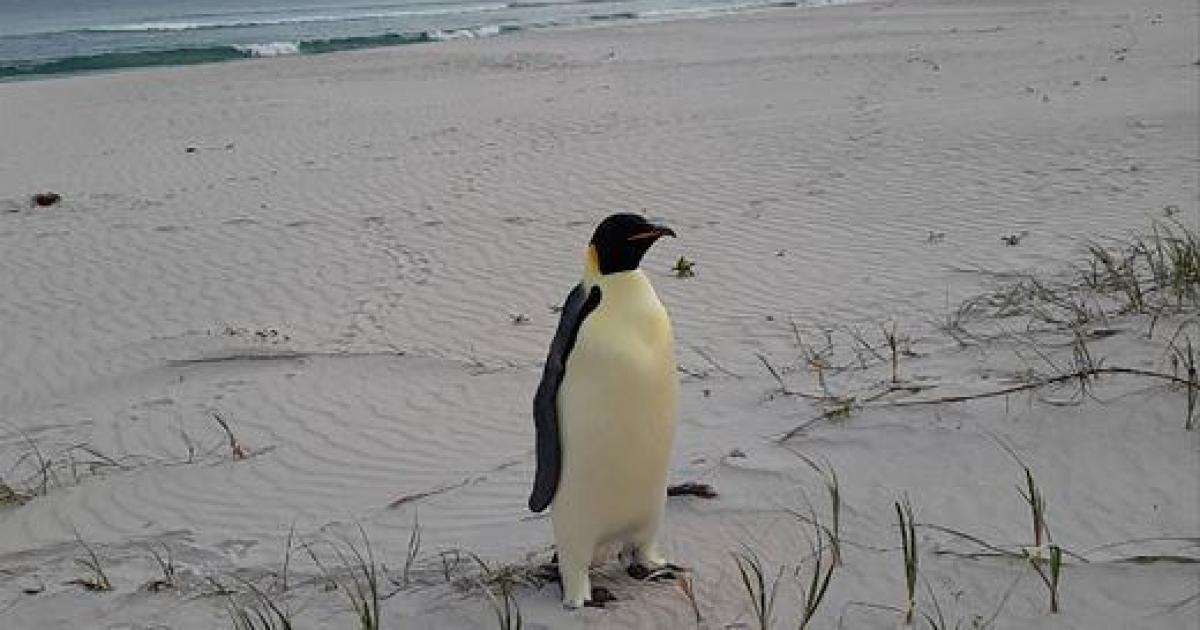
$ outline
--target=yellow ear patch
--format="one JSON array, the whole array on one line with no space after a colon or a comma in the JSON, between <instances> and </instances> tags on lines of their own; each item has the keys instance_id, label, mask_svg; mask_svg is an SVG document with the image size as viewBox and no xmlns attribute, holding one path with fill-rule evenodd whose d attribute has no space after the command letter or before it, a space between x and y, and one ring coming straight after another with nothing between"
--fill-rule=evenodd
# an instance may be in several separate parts
<instances>
[{"instance_id":1,"label":"yellow ear patch","mask_svg":"<svg viewBox=\"0 0 1200 630\"><path fill-rule=\"evenodd\" d=\"M601 275L598 259L598 255L594 245L589 245L585 251L583 281L584 285L589 288L596 285Z\"/></svg>"},{"instance_id":2,"label":"yellow ear patch","mask_svg":"<svg viewBox=\"0 0 1200 630\"><path fill-rule=\"evenodd\" d=\"M589 244L585 253L585 272L591 275L600 275L600 270L598 260L598 255L595 246Z\"/></svg>"}]
</instances>

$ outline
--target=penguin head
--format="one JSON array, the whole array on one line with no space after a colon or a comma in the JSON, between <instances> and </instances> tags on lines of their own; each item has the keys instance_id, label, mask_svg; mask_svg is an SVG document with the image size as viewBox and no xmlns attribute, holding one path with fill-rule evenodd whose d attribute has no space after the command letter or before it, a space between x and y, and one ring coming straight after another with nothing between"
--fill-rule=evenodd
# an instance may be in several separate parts
<instances>
[{"instance_id":1,"label":"penguin head","mask_svg":"<svg viewBox=\"0 0 1200 630\"><path fill-rule=\"evenodd\" d=\"M598 225L590 242L590 248L594 255L595 264L601 274L615 273L637 269L644 255L655 241L663 236L676 237L675 232L669 227L653 224L640 215L629 213L617 213L609 216Z\"/></svg>"}]
</instances>

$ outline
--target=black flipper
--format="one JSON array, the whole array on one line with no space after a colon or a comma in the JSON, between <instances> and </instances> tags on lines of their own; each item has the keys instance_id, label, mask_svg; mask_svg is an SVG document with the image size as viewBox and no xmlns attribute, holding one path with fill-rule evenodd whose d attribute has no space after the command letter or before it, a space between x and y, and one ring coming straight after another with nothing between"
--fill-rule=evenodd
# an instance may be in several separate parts
<instances>
[{"instance_id":1,"label":"black flipper","mask_svg":"<svg viewBox=\"0 0 1200 630\"><path fill-rule=\"evenodd\" d=\"M533 410L536 432L537 466L533 489L527 506L534 512L541 512L549 506L557 490L561 468L561 456L560 433L557 400L568 357L575 344L579 330L584 320L599 304L601 296L599 287L593 287L586 295L582 284L576 286L568 296L562 310L559 323L546 360L541 381L535 396Z\"/></svg>"}]
</instances>

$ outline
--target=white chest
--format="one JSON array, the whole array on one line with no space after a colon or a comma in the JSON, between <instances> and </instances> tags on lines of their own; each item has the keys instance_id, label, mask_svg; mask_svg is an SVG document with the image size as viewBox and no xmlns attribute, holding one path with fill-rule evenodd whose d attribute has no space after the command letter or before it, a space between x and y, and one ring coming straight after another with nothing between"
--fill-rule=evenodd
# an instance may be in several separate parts
<instances>
[{"instance_id":1,"label":"white chest","mask_svg":"<svg viewBox=\"0 0 1200 630\"><path fill-rule=\"evenodd\" d=\"M641 522L661 510L674 434L678 387L670 320L642 273L630 272L615 278L605 275L600 305L585 319L568 362L559 398L563 451L563 472L559 494L587 499L587 519L605 515L598 525L611 534L634 522Z\"/></svg>"},{"instance_id":2,"label":"white chest","mask_svg":"<svg viewBox=\"0 0 1200 630\"><path fill-rule=\"evenodd\" d=\"M568 360L568 379L573 373L600 386L618 388L631 394L641 392L648 394L667 385L664 380L674 382L676 369L671 324L667 313L646 277L639 270L603 277L599 282L602 293L600 304L585 320L580 329L575 348Z\"/></svg>"}]
</instances>

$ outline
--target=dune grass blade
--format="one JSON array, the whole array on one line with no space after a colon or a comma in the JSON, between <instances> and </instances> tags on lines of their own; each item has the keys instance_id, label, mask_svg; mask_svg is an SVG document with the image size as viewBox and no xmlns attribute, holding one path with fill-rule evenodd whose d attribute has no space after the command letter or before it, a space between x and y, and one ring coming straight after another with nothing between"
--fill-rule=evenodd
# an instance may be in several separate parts
<instances>
[{"instance_id":1,"label":"dune grass blade","mask_svg":"<svg viewBox=\"0 0 1200 630\"><path fill-rule=\"evenodd\" d=\"M286 593L289 587L288 578L292 552L294 548L295 532L295 523L293 522L290 527L285 543L284 555L280 575L281 591Z\"/></svg>"},{"instance_id":2,"label":"dune grass blade","mask_svg":"<svg viewBox=\"0 0 1200 630\"><path fill-rule=\"evenodd\" d=\"M830 497L831 507L831 520L830 537L832 564L839 567L842 563L841 544L841 531L840 527L842 500L839 483L836 471L831 466L826 481L826 486Z\"/></svg>"},{"instance_id":3,"label":"dune grass blade","mask_svg":"<svg viewBox=\"0 0 1200 630\"><path fill-rule=\"evenodd\" d=\"M907 497L894 504L897 515L902 541L907 598L903 616L903 625L912 625L916 604L916 592L918 569L918 553L915 535L915 524L911 505Z\"/></svg>"},{"instance_id":4,"label":"dune grass blade","mask_svg":"<svg viewBox=\"0 0 1200 630\"><path fill-rule=\"evenodd\" d=\"M1027 552L1027 556L1033 568L1048 590L1050 601L1050 613L1057 613L1059 609L1059 588L1062 565L1062 551L1060 547L1052 544L1049 548L1049 561L1044 560L1040 556ZM1049 573L1043 565L1044 561L1049 563Z\"/></svg>"},{"instance_id":5,"label":"dune grass blade","mask_svg":"<svg viewBox=\"0 0 1200 630\"><path fill-rule=\"evenodd\" d=\"M161 553L152 546L148 547L148 551L158 566L162 575L162 577L155 580L150 583L150 589L155 590L174 588L177 586L176 568L173 559L173 555L170 548L164 543L160 543L162 547Z\"/></svg>"},{"instance_id":6,"label":"dune grass blade","mask_svg":"<svg viewBox=\"0 0 1200 630\"><path fill-rule=\"evenodd\" d=\"M817 541L812 551L814 561L807 587L802 590L804 604L799 625L799 630L805 630L814 619L823 602L837 563L833 557L833 550L827 565L825 562L822 543L821 528L816 531Z\"/></svg>"},{"instance_id":7,"label":"dune grass blade","mask_svg":"<svg viewBox=\"0 0 1200 630\"><path fill-rule=\"evenodd\" d=\"M247 451L237 438L227 420L220 414L214 411L211 415L227 437L231 458L236 461L245 459L249 456Z\"/></svg>"},{"instance_id":8,"label":"dune grass blade","mask_svg":"<svg viewBox=\"0 0 1200 630\"><path fill-rule=\"evenodd\" d=\"M503 563L490 564L477 554L468 550L453 550L454 566L458 565L462 556L466 557L478 567L479 574L469 579L468 583L478 586L484 593L488 600L496 617L498 626L503 630L519 630L523 628L524 620L516 593L519 586L526 586L540 588L546 579L540 568L520 563L503 564ZM448 552L442 552L444 570L447 577L451 574L447 562Z\"/></svg>"},{"instance_id":9,"label":"dune grass blade","mask_svg":"<svg viewBox=\"0 0 1200 630\"><path fill-rule=\"evenodd\" d=\"M233 624L234 630L294 630L289 614L282 608L266 593L250 582L239 578L240 582L246 587L253 599L253 604L245 604L239 603L232 592L222 588L228 599L228 605Z\"/></svg>"},{"instance_id":10,"label":"dune grass blade","mask_svg":"<svg viewBox=\"0 0 1200 630\"><path fill-rule=\"evenodd\" d=\"M695 591L693 579L687 574L677 576L676 583L682 593L690 604L697 626L700 627L703 622L704 618L701 612L697 596Z\"/></svg>"},{"instance_id":11,"label":"dune grass blade","mask_svg":"<svg viewBox=\"0 0 1200 630\"><path fill-rule=\"evenodd\" d=\"M419 520L419 513L414 509L413 523L406 551L405 561L403 569L402 578L404 586L409 586L411 578L411 571L419 555L421 546L421 530Z\"/></svg>"},{"instance_id":12,"label":"dune grass blade","mask_svg":"<svg viewBox=\"0 0 1200 630\"><path fill-rule=\"evenodd\" d=\"M1186 345L1182 348L1176 345L1173 339L1171 346L1173 353L1171 358L1177 372L1180 363L1186 369L1187 407L1184 428L1189 431L1195 429L1195 413L1200 391L1200 382L1196 365L1196 360L1190 336L1185 337Z\"/></svg>"},{"instance_id":13,"label":"dune grass blade","mask_svg":"<svg viewBox=\"0 0 1200 630\"><path fill-rule=\"evenodd\" d=\"M923 574L921 577L926 589L929 593L931 603L933 607L933 615L928 612L922 610L921 615L929 626L931 630L950 630L946 620L937 595L929 581ZM954 628L958 629L958 623Z\"/></svg>"},{"instance_id":14,"label":"dune grass blade","mask_svg":"<svg viewBox=\"0 0 1200 630\"><path fill-rule=\"evenodd\" d=\"M91 591L105 592L113 590L113 586L103 567L98 555L93 548L85 542L76 530L75 537L77 541L87 554L87 558L76 558L76 563L88 570L88 576L77 580L78 584Z\"/></svg>"},{"instance_id":15,"label":"dune grass blade","mask_svg":"<svg viewBox=\"0 0 1200 630\"><path fill-rule=\"evenodd\" d=\"M829 498L830 506L830 525L826 526L818 520L810 505L808 515L796 510L789 509L785 510L798 519L811 525L818 530L818 534L822 532L827 536L830 543L830 553L832 561L835 566L842 566L841 527L842 498L839 479L836 471L827 460L823 465L819 464L811 458L797 451L788 449L821 476Z\"/></svg>"},{"instance_id":16,"label":"dune grass blade","mask_svg":"<svg viewBox=\"0 0 1200 630\"><path fill-rule=\"evenodd\" d=\"M481 581L480 586L487 597L497 619L497 623L500 630L523 630L523 617L517 600L514 594L513 581L504 581L499 584L499 595L493 592L493 589Z\"/></svg>"},{"instance_id":17,"label":"dune grass blade","mask_svg":"<svg viewBox=\"0 0 1200 630\"><path fill-rule=\"evenodd\" d=\"M1037 485L1029 467L1024 467L1026 486L1025 490L1017 489L1030 507L1034 540L1034 548L1039 550L1048 538L1048 529L1045 519L1045 499Z\"/></svg>"},{"instance_id":18,"label":"dune grass blade","mask_svg":"<svg viewBox=\"0 0 1200 630\"><path fill-rule=\"evenodd\" d=\"M1196 231L1179 222L1154 222L1149 234L1110 249L1095 243L1088 247L1090 270L1084 274L1085 283L1095 290L1116 296L1124 303L1123 311L1139 313L1156 313L1168 308L1181 309L1187 304L1195 306L1200 299L1200 239Z\"/></svg>"},{"instance_id":19,"label":"dune grass blade","mask_svg":"<svg viewBox=\"0 0 1200 630\"><path fill-rule=\"evenodd\" d=\"M370 542L363 528L359 524L358 529L362 545L362 550L352 542L347 540L341 543L330 542L329 547L337 558L343 572L347 577L339 580L335 572L328 569L309 545L304 546L310 557L329 581L334 584L345 594L355 613L360 630L380 630L380 595L378 573Z\"/></svg>"},{"instance_id":20,"label":"dune grass blade","mask_svg":"<svg viewBox=\"0 0 1200 630\"><path fill-rule=\"evenodd\" d=\"M784 572L783 566L769 585L760 559L751 552L733 554L743 587L749 599L759 630L768 630L773 622L774 608L778 591Z\"/></svg>"}]
</instances>

